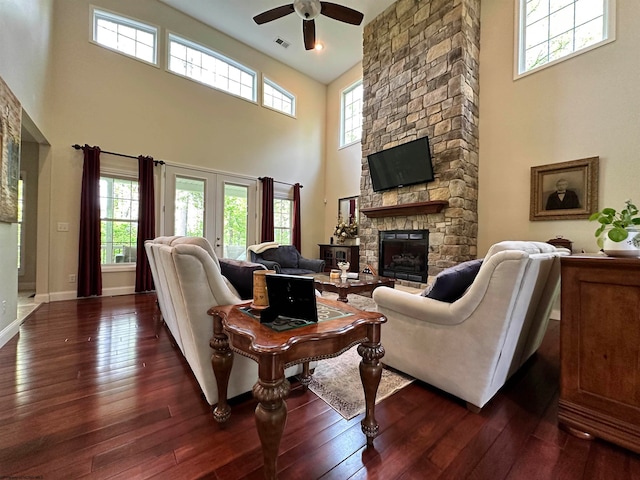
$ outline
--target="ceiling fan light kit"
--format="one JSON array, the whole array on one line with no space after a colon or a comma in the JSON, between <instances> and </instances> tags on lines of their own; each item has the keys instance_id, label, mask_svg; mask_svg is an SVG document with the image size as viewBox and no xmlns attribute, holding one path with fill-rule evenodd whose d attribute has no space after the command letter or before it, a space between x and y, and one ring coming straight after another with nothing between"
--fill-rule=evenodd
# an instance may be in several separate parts
<instances>
[{"instance_id":1,"label":"ceiling fan light kit","mask_svg":"<svg viewBox=\"0 0 640 480\"><path fill-rule=\"evenodd\" d=\"M293 4L277 7L252 17L256 24L260 25L283 17L295 12L303 19L303 37L306 50L311 50L315 48L315 18L321 15L346 23L354 25L360 25L363 19L363 14L348 7L333 3L316 0L294 0Z\"/></svg>"},{"instance_id":2,"label":"ceiling fan light kit","mask_svg":"<svg viewBox=\"0 0 640 480\"><path fill-rule=\"evenodd\" d=\"M295 0L293 3L293 7L296 13L304 20L312 20L316 18L320 14L322 9L321 4L319 0Z\"/></svg>"}]
</instances>

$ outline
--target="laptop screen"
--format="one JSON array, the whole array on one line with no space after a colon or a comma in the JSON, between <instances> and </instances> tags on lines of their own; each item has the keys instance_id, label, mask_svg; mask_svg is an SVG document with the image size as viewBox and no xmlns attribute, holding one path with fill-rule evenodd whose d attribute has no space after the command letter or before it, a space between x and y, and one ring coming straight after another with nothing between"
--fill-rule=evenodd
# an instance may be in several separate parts
<instances>
[{"instance_id":1,"label":"laptop screen","mask_svg":"<svg viewBox=\"0 0 640 480\"><path fill-rule=\"evenodd\" d=\"M262 323L271 321L277 318L285 319L304 320L308 322L317 322L318 319L314 281L312 277L277 274L269 274L265 276L268 296L269 300L269 306L266 310L262 312L261 318Z\"/></svg>"}]
</instances>

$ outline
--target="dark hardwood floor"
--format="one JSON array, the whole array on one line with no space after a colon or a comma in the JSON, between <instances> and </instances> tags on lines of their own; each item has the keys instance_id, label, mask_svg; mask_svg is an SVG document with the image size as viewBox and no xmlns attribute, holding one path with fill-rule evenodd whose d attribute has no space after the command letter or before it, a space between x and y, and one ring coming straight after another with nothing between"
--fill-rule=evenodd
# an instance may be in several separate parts
<instances>
[{"instance_id":1,"label":"dark hardwood floor","mask_svg":"<svg viewBox=\"0 0 640 480\"><path fill-rule=\"evenodd\" d=\"M161 478L262 479L260 448L253 417L255 402L250 395L232 402L232 416L226 427L216 424L187 365L162 324L152 294L57 302L43 305L24 322L19 334L0 350L0 478L40 476L45 479L106 478ZM311 392L305 392L295 382L287 402L289 413L278 461L280 479L587 479L640 479L640 456L604 441L585 441L570 436L557 426L559 322L552 322L541 349L478 415L468 411L462 402L417 381L377 405L376 414L381 429L372 449L368 449L359 425L362 415L347 422Z\"/></svg>"}]
</instances>

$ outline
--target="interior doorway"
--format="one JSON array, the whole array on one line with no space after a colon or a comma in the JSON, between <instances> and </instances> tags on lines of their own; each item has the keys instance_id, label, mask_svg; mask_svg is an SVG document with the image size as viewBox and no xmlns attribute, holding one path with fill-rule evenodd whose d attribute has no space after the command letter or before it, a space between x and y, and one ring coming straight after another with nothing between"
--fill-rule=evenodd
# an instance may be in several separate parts
<instances>
[{"instance_id":1,"label":"interior doorway","mask_svg":"<svg viewBox=\"0 0 640 480\"><path fill-rule=\"evenodd\" d=\"M18 250L17 274L18 278L18 318L22 320L42 302L48 301L48 250L41 247L49 244L48 231L49 212L41 209L50 207L47 201L42 202L47 196L49 186L46 178L42 178L46 159L50 152L50 145L40 130L26 112L22 110L20 161L20 186L18 236L17 240ZM38 258L38 252L42 253L42 258Z\"/></svg>"}]
</instances>

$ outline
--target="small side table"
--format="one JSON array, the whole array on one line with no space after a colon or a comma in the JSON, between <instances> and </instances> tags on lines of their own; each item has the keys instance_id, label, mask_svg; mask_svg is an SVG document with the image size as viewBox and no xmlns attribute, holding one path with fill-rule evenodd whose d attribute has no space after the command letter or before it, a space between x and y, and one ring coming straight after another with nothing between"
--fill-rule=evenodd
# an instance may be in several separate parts
<instances>
[{"instance_id":1,"label":"small side table","mask_svg":"<svg viewBox=\"0 0 640 480\"><path fill-rule=\"evenodd\" d=\"M384 355L384 349L381 344L381 326L387 319L379 313L362 311L345 304L318 297L318 301L351 313L346 316L283 332L275 332L239 310L238 305L212 307L208 312L213 318L213 335L210 344L213 349L212 363L219 394L218 403L214 410L214 418L219 422L227 422L231 412L227 400L227 388L235 351L258 362L258 381L253 389L254 396L259 402L255 412L256 424L263 451L265 479L277 479L277 456L287 416L286 400L290 386L283 372L289 366L304 363L304 375L308 375L308 362L337 356L358 343L358 352L362 358L360 365L360 374L365 396L366 414L360 425L370 447L380 430L374 414L376 396L382 373L382 367L379 361Z\"/></svg>"}]
</instances>

